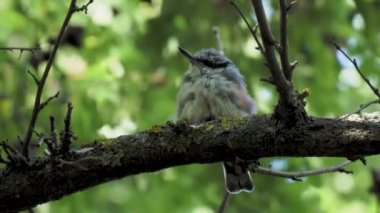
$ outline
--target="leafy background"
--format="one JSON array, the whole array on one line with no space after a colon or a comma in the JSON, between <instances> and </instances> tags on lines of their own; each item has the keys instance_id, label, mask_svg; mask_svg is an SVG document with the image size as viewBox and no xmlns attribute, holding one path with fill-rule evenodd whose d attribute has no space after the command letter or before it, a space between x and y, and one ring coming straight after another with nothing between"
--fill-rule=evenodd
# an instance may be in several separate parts
<instances>
[{"instance_id":1,"label":"leafy background","mask_svg":"<svg viewBox=\"0 0 380 213\"><path fill-rule=\"evenodd\" d=\"M62 128L65 105L70 100L74 106L72 125L77 136L76 147L100 137L114 137L139 131L175 118L176 93L182 81L181 77L188 65L185 59L178 54L177 46L180 45L192 51L208 47L216 47L216 41L211 29L214 25L220 28L226 54L237 64L246 78L248 90L258 103L260 114L271 113L277 101L277 95L271 85L261 82L260 78L268 76L268 72L246 26L226 0L183 1L165 0L96 0L89 8L88 14L75 14L70 25L74 32L71 37L66 39L59 52L44 93L45 99L60 90L61 96L45 108L39 118L37 132L48 131L48 116L54 115ZM316 116L336 117L356 110L358 106L375 98L350 64L329 43L330 38L337 41L352 55L356 57L363 71L374 84L378 86L380 65L379 51L380 27L379 2L374 0L357 0L315 1L298 1L289 14L290 59L300 61L294 73L295 86L300 90L308 88L311 93L307 100L307 112ZM223 178L220 164L207 165L191 165L168 169L150 174L143 174L107 183L37 207L38 212L187 212L202 213L213 212L220 204L223 193ZM378 208L377 199L368 191L372 185L371 168L376 168L380 161L375 157L369 157L367 167L357 163L347 168L354 171L354 175L336 173L307 178L302 183L255 174L256 191L249 194L243 193L232 197L228 212L376 212ZM41 74L46 63L41 52L35 54L1 51L0 56L0 121L1 139L14 140L25 133L35 94L35 83L27 74L27 70ZM22 46L31 47L39 44L47 54L63 20L69 1L19 0L0 0L0 46ZM343 159L327 158L274 158L262 160L263 165L282 170L302 170L319 168L339 162ZM275 35L279 36L279 7L277 1L264 1L269 20ZM251 12L250 1L240 0L238 4L253 23L255 19ZM379 106L372 106L365 111L379 111Z\"/></svg>"}]
</instances>

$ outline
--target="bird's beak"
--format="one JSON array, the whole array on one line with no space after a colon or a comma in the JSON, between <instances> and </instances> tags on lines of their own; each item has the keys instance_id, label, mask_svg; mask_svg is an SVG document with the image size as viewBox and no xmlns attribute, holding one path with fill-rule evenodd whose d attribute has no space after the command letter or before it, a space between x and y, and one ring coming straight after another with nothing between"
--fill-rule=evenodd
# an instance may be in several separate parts
<instances>
[{"instance_id":1,"label":"bird's beak","mask_svg":"<svg viewBox=\"0 0 380 213\"><path fill-rule=\"evenodd\" d=\"M189 62L193 64L198 66L202 65L194 56L191 52L188 51L181 47L178 47L180 53L186 57Z\"/></svg>"}]
</instances>

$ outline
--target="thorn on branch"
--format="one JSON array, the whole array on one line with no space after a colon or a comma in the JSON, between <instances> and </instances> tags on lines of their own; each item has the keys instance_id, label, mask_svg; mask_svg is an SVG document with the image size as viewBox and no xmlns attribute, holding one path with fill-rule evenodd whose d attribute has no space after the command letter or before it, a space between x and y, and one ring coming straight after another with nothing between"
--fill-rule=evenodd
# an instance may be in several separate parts
<instances>
[{"instance_id":1,"label":"thorn on branch","mask_svg":"<svg viewBox=\"0 0 380 213\"><path fill-rule=\"evenodd\" d=\"M39 111L40 111L52 101L53 99L58 98L59 94L59 91L57 91L55 95L51 96L44 102L40 104Z\"/></svg>"}]
</instances>

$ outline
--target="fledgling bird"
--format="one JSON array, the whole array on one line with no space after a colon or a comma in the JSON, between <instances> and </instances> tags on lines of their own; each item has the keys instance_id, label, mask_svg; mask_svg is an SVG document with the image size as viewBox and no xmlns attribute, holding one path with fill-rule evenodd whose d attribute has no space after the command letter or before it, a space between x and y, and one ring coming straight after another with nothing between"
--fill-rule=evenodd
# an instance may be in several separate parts
<instances>
[{"instance_id":1,"label":"fledgling bird","mask_svg":"<svg viewBox=\"0 0 380 213\"><path fill-rule=\"evenodd\" d=\"M180 52L189 60L190 65L184 76L184 81L177 97L177 120L187 119L192 124L197 124L215 119L219 117L236 116L248 116L256 113L256 106L254 101L247 93L243 77L234 63L220 52L214 49L203 49L193 54L184 49L179 47ZM254 190L254 185L248 170L235 162L223 162L226 190L230 193L235 194L244 191L250 192Z\"/></svg>"}]
</instances>

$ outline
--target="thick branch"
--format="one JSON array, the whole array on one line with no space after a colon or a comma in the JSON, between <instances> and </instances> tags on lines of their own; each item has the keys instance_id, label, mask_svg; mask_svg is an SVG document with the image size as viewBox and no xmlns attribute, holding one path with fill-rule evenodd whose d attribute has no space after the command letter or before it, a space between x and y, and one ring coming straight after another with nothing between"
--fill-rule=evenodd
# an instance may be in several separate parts
<instances>
[{"instance_id":1,"label":"thick branch","mask_svg":"<svg viewBox=\"0 0 380 213\"><path fill-rule=\"evenodd\" d=\"M291 66L289 62L288 49L288 36L287 19L288 7L286 4L286 0L279 0L281 11L281 22L280 26L281 36L281 49L280 54L282 69L287 80L291 82L292 78L292 73Z\"/></svg>"},{"instance_id":2,"label":"thick branch","mask_svg":"<svg viewBox=\"0 0 380 213\"><path fill-rule=\"evenodd\" d=\"M292 126L299 122L303 122L307 120L306 113L304 109L304 104L302 99L300 99L297 93L294 89L291 81L288 81L285 76L284 71L282 70L276 57L276 53L278 46L273 36L268 23L266 17L263 5L261 0L251 0L255 11L259 26L264 47L264 55L266 59L267 65L270 71L271 75L271 80L276 87L276 89L280 96L279 104L277 105L274 116L280 121L284 121L286 126ZM283 34L283 39L287 40L287 35ZM288 67L289 63L285 61L286 65L285 68L290 68ZM280 54L283 56L287 56L288 55ZM282 24L284 26L284 19ZM282 42L286 43L286 41Z\"/></svg>"},{"instance_id":3,"label":"thick branch","mask_svg":"<svg viewBox=\"0 0 380 213\"><path fill-rule=\"evenodd\" d=\"M228 118L211 122L198 127L192 127L182 123L176 125L169 123L164 126L155 127L150 130L133 135L109 139L98 140L91 144L86 145L86 149L79 150L69 158L41 160L36 168L12 168L0 176L0 211L21 210L49 201L59 199L64 196L111 180L146 172L152 172L171 167L196 163L210 163L234 159L235 155L242 159L254 159L266 157L295 157L328 156L349 157L374 155L380 153L380 114L370 114L362 117L355 115L343 120L339 119L331 119L315 118L309 123L286 129L279 129L276 121L269 116L241 118Z\"/></svg>"},{"instance_id":4,"label":"thick branch","mask_svg":"<svg viewBox=\"0 0 380 213\"><path fill-rule=\"evenodd\" d=\"M252 0L252 1L258 22L265 50L264 54L273 80L279 93L284 100L287 105L289 105L293 102L291 92L291 85L287 81L282 71L276 58L276 42L272 34L268 24L263 6L261 0Z\"/></svg>"}]
</instances>

